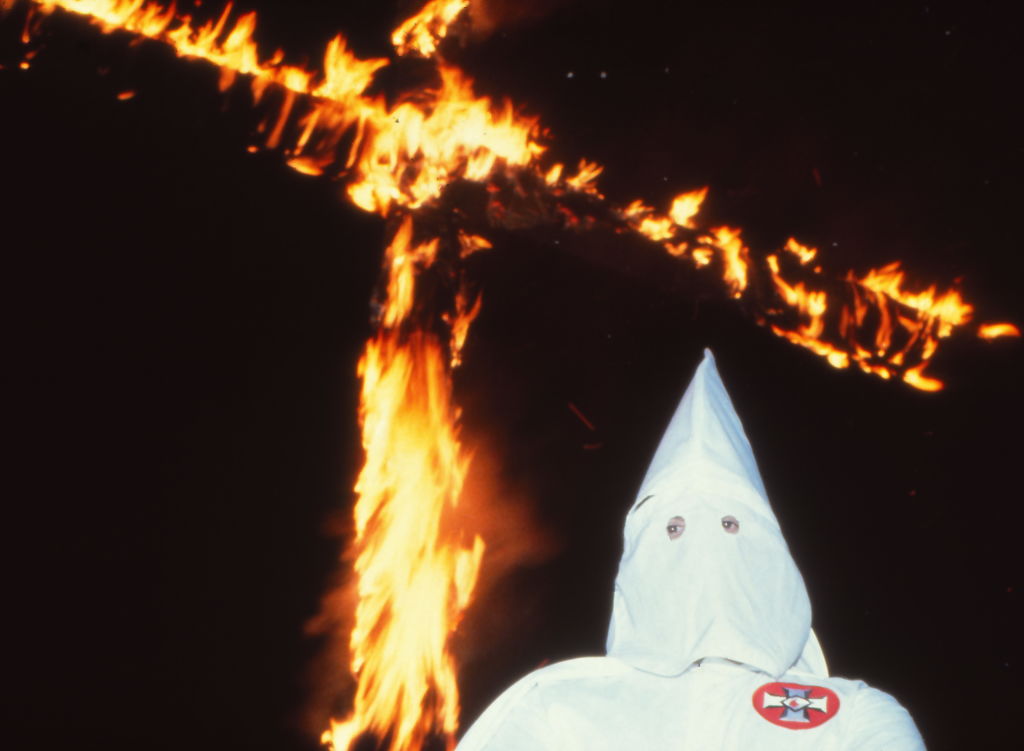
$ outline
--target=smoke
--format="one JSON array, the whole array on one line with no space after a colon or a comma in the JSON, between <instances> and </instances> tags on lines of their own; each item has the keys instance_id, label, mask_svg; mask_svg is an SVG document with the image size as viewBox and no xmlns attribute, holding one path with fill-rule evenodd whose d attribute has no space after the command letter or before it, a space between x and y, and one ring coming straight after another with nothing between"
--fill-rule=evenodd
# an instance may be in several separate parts
<instances>
[{"instance_id":1,"label":"smoke","mask_svg":"<svg viewBox=\"0 0 1024 751\"><path fill-rule=\"evenodd\" d=\"M539 565L557 555L562 543L554 531L546 528L537 518L535 501L527 488L518 486L503 470L503 452L493 446L493 437L482 439L475 435L470 443L472 460L461 498L458 514L460 527L482 537L487 546L473 596L453 645L457 662L462 666L490 653L513 640L532 624L528 622L534 614L529 592L517 592L513 602L509 598L505 579L519 568Z\"/></svg>"},{"instance_id":2,"label":"smoke","mask_svg":"<svg viewBox=\"0 0 1024 751\"><path fill-rule=\"evenodd\" d=\"M313 738L317 738L328 727L331 718L345 716L350 711L356 684L348 669L350 662L349 638L354 622L355 609L358 602L357 580L351 568L354 563L352 551L345 545L344 563L322 597L319 612L305 623L305 635L319 641L320 645L317 656L307 668L306 677L308 697L297 724ZM353 536L352 522L348 514L339 512L330 517L325 524L325 534L341 542L351 540Z\"/></svg>"},{"instance_id":3,"label":"smoke","mask_svg":"<svg viewBox=\"0 0 1024 751\"><path fill-rule=\"evenodd\" d=\"M486 38L496 31L514 29L535 23L575 1L576 0L471 0L469 11L473 35L478 38Z\"/></svg>"}]
</instances>

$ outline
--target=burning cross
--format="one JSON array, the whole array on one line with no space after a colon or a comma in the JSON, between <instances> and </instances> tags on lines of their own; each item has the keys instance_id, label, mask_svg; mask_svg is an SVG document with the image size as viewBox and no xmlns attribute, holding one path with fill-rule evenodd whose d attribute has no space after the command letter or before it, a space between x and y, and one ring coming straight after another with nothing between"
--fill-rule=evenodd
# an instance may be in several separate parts
<instances>
[{"instance_id":1,"label":"burning cross","mask_svg":"<svg viewBox=\"0 0 1024 751\"><path fill-rule=\"evenodd\" d=\"M787 686L783 688L786 696L781 696L765 692L763 702L763 708L769 708L780 707L785 709L779 719L783 721L805 723L811 722L807 710L814 710L824 713L828 713L828 697L813 698L809 696L812 688L795 688Z\"/></svg>"}]
</instances>

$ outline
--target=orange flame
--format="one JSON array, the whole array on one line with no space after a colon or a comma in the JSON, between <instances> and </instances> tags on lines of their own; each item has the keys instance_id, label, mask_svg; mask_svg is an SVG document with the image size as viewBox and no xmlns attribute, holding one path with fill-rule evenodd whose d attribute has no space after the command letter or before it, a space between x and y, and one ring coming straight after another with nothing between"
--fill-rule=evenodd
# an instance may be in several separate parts
<instances>
[{"instance_id":1,"label":"orange flame","mask_svg":"<svg viewBox=\"0 0 1024 751\"><path fill-rule=\"evenodd\" d=\"M470 0L430 0L419 12L402 23L392 34L392 43L399 55L405 55L413 52L424 57L432 57L436 52L441 41L446 37L451 26L455 21L470 4Z\"/></svg>"},{"instance_id":2,"label":"orange flame","mask_svg":"<svg viewBox=\"0 0 1024 751\"><path fill-rule=\"evenodd\" d=\"M681 227L696 229L696 224L692 221L699 211L708 193L708 186L696 190L678 195L673 201L669 214L674 223Z\"/></svg>"},{"instance_id":3,"label":"orange flame","mask_svg":"<svg viewBox=\"0 0 1024 751\"><path fill-rule=\"evenodd\" d=\"M721 249L724 262L724 278L732 293L733 297L739 298L747 287L747 279L749 260L749 250L743 243L741 237L741 230L728 227L711 228L715 246Z\"/></svg>"},{"instance_id":4,"label":"orange flame","mask_svg":"<svg viewBox=\"0 0 1024 751\"><path fill-rule=\"evenodd\" d=\"M499 167L528 166L545 150L537 141L537 124L535 119L517 117L509 103L496 109L488 98L474 95L470 81L458 69L441 65L441 89L425 93L428 102L404 102L388 112L380 111L371 119L355 164L353 178L348 189L349 198L363 210L386 214L395 204L415 209L438 197L449 183L460 177L479 181L487 178Z\"/></svg>"},{"instance_id":5,"label":"orange flame","mask_svg":"<svg viewBox=\"0 0 1024 751\"><path fill-rule=\"evenodd\" d=\"M654 241L661 241L675 237L675 223L668 217L656 215L651 207L647 206L642 200L637 199L627 206L622 213L636 231Z\"/></svg>"},{"instance_id":6,"label":"orange flame","mask_svg":"<svg viewBox=\"0 0 1024 751\"><path fill-rule=\"evenodd\" d=\"M597 188L596 181L603 171L603 166L586 160L581 160L579 164L575 175L564 180L566 186L572 190L597 196L602 197ZM549 182L554 185L562 171L562 165L554 165L557 169L553 168L548 174Z\"/></svg>"},{"instance_id":7,"label":"orange flame","mask_svg":"<svg viewBox=\"0 0 1024 751\"><path fill-rule=\"evenodd\" d=\"M622 211L623 215L636 231L654 241L664 241L675 237L677 227L696 229L696 225L693 220L699 211L709 189L705 187L700 189L678 195L674 200L667 216L658 214L641 200L635 200ZM665 247L674 255L681 255L679 246L671 248Z\"/></svg>"},{"instance_id":8,"label":"orange flame","mask_svg":"<svg viewBox=\"0 0 1024 751\"><path fill-rule=\"evenodd\" d=\"M459 708L454 662L447 649L449 637L471 599L485 545L478 535L470 540L451 519L458 513L460 496L469 461L458 440L457 411L451 400L452 386L443 342L416 327L408 330L418 272L430 265L437 253L437 241L412 245L412 221L406 217L386 252L387 293L380 330L368 343L357 369L362 379L360 417L366 461L355 487L359 497L355 507L358 596L355 624L350 637L351 671L359 679L352 715L341 722L334 719L322 739L336 751L345 751L358 732L369 730L381 737L390 734L393 751L419 749L430 732L445 736L453 746ZM451 329L461 338L474 312L463 309Z\"/></svg>"},{"instance_id":9,"label":"orange flame","mask_svg":"<svg viewBox=\"0 0 1024 751\"><path fill-rule=\"evenodd\" d=\"M802 265L805 265L814 259L817 255L817 249L803 245L794 238L790 237L785 246L785 250L797 257Z\"/></svg>"},{"instance_id":10,"label":"orange flame","mask_svg":"<svg viewBox=\"0 0 1024 751\"><path fill-rule=\"evenodd\" d=\"M974 309L955 288L939 293L935 285L914 291L898 261L873 270L860 277L849 271L844 278L853 286L853 303L831 299L825 290L811 290L801 282L793 284L782 277L778 255L769 254L764 257L765 268L782 303L796 313L796 328L777 322L768 323L772 332L823 357L832 367L845 368L855 363L862 371L886 379L898 377L917 389L932 391L941 390L943 383L922 373L939 348L939 341L970 322ZM629 228L655 242L673 256L689 258L697 268L708 266L716 255L721 259L721 277L737 300L747 295L753 259L749 249L742 241L740 229L728 227L711 228L696 235L695 242L680 241L673 227L696 229L695 216L707 194L706 188L676 197L666 217L637 199L620 212ZM782 250L806 266L818 258L818 250L790 237ZM986 339L1020 334L1012 324L992 324L978 329L978 336ZM824 321L830 309L837 310L842 341L831 341ZM858 341L869 318L869 311L874 311L879 319L870 348ZM894 336L901 331L902 346L893 347ZM906 361L913 353L919 361L908 367ZM809 269L814 275L822 276L821 265ZM770 304L761 317L770 318L772 313Z\"/></svg>"},{"instance_id":11,"label":"orange flame","mask_svg":"<svg viewBox=\"0 0 1024 751\"><path fill-rule=\"evenodd\" d=\"M957 291L950 290L936 297L936 289L934 285L920 292L912 293L904 288L905 271L901 270L899 262L894 262L882 268L870 270L865 277L858 280L862 286L883 294L890 298L918 311L928 318L938 320L938 336L947 338L954 328L969 321L973 310L972 306L965 303Z\"/></svg>"},{"instance_id":12,"label":"orange flame","mask_svg":"<svg viewBox=\"0 0 1024 751\"><path fill-rule=\"evenodd\" d=\"M978 332L979 337L986 340L991 340L1002 337L1021 337L1021 332L1015 325L1008 323L996 323L994 324L985 324L980 326Z\"/></svg>"}]
</instances>

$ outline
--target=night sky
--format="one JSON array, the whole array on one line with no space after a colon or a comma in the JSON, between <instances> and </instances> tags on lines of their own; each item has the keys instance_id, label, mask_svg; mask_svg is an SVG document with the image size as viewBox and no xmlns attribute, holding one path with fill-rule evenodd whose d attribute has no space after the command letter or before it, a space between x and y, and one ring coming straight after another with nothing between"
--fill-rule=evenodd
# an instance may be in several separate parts
<instances>
[{"instance_id":1,"label":"night sky","mask_svg":"<svg viewBox=\"0 0 1024 751\"><path fill-rule=\"evenodd\" d=\"M19 71L18 11L0 24L0 165L9 481L8 646L19 748L316 749L323 639L305 633L336 576L359 464L355 364L366 337L386 226L340 200L340 184L295 174L276 152L247 153L257 121L241 88L222 96L215 71L149 43L133 47L66 16L47 23L32 69ZM506 542L484 563L485 588L467 615L458 643L465 728L502 689L543 661L602 653L623 518L658 440L705 346L711 347L753 445L774 507L810 590L816 626L832 671L891 692L912 712L931 749L1006 748L1019 738L1024 623L1020 494L1023 359L1020 339L985 343L962 333L945 343L928 372L948 385L935 395L830 366L759 327L713 280L643 244L600 232L578 236L552 230L502 234L468 269L485 296L456 384L467 444L476 448L497 496L488 522ZM710 184L707 221L742 226L751 247L776 248L791 234L821 248L829 269L863 271L900 258L919 280L960 284L979 321L1024 321L1021 222L1024 120L1018 102L1023 43L1006 3L767 4L565 0L516 11L490 35L448 51L487 94L511 97L552 129L552 157L572 164L583 156L605 164L605 194L663 206L675 193ZM387 55L389 31L411 4L297 0L243 3L260 11L260 43L317 61L326 41L341 29L361 56Z\"/></svg>"}]
</instances>

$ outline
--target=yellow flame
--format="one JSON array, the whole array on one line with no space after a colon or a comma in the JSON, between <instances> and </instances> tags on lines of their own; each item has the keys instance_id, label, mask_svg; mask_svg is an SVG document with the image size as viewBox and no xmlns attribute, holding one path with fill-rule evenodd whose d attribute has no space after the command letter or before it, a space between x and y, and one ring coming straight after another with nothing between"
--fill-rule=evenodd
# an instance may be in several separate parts
<instances>
[{"instance_id":1,"label":"yellow flame","mask_svg":"<svg viewBox=\"0 0 1024 751\"><path fill-rule=\"evenodd\" d=\"M470 80L455 68L440 65L441 89L426 93L415 102L404 102L388 112L379 112L370 122L348 191L351 201L365 210L385 214L396 204L414 209L439 196L446 185L458 177L482 181L501 166L525 166L536 160L544 150L537 140L537 119L517 117L509 102L499 109L489 99L475 95Z\"/></svg>"},{"instance_id":2,"label":"yellow flame","mask_svg":"<svg viewBox=\"0 0 1024 751\"><path fill-rule=\"evenodd\" d=\"M964 302L957 290L950 290L938 296L934 285L915 293L904 289L905 275L898 261L889 264L880 269L873 269L857 282L865 287L879 292L900 303L919 311L928 317L936 319L939 323L938 337L946 337L951 333L953 328L969 321L973 311L972 306Z\"/></svg>"},{"instance_id":3,"label":"yellow flame","mask_svg":"<svg viewBox=\"0 0 1024 751\"><path fill-rule=\"evenodd\" d=\"M436 52L440 43L447 35L451 26L455 21L470 4L470 0L431 0L417 14L404 21L392 34L392 43L399 55L405 55L413 52L424 57L432 57Z\"/></svg>"},{"instance_id":4,"label":"yellow flame","mask_svg":"<svg viewBox=\"0 0 1024 751\"><path fill-rule=\"evenodd\" d=\"M978 332L979 337L986 340L991 340L1002 337L1020 337L1021 333L1018 327L1009 323L996 323L992 324L985 324L980 326Z\"/></svg>"},{"instance_id":5,"label":"yellow flame","mask_svg":"<svg viewBox=\"0 0 1024 751\"><path fill-rule=\"evenodd\" d=\"M827 310L827 294L823 291L808 291L802 283L791 285L781 277L777 256L769 255L766 259L774 285L789 306L795 308L808 319L808 323L800 327L798 334L802 337L813 340L819 340L824 330L824 316Z\"/></svg>"},{"instance_id":6,"label":"yellow flame","mask_svg":"<svg viewBox=\"0 0 1024 751\"><path fill-rule=\"evenodd\" d=\"M680 227L696 228L694 218L698 213L708 193L708 187L706 186L697 190L680 194L674 199L669 213L673 222Z\"/></svg>"},{"instance_id":7,"label":"yellow flame","mask_svg":"<svg viewBox=\"0 0 1024 751\"><path fill-rule=\"evenodd\" d=\"M585 160L581 160L578 165L577 172L574 176L565 179L565 184L573 190L579 192L591 194L600 197L596 183L597 178L602 174L604 167L596 163Z\"/></svg>"},{"instance_id":8,"label":"yellow flame","mask_svg":"<svg viewBox=\"0 0 1024 751\"><path fill-rule=\"evenodd\" d=\"M493 247L491 242L482 236L466 233L460 230L458 234L458 239L460 247L460 257L464 258L475 253L480 250L487 249Z\"/></svg>"},{"instance_id":9,"label":"yellow flame","mask_svg":"<svg viewBox=\"0 0 1024 751\"><path fill-rule=\"evenodd\" d=\"M655 214L653 209L638 199L629 204L623 212L630 224L636 231L654 241L668 240L675 236L675 224L671 218Z\"/></svg>"},{"instance_id":10,"label":"yellow flame","mask_svg":"<svg viewBox=\"0 0 1024 751\"><path fill-rule=\"evenodd\" d=\"M437 243L412 244L412 223L407 217L389 246L385 262L389 275L381 328L366 346L358 371L362 381L360 416L366 461L355 486L358 497L355 509L358 597L355 623L350 640L351 670L359 679L351 717L333 722L323 738L336 751L345 751L357 732L369 730L381 737L391 733L393 751L418 750L429 733L437 733L453 743L458 721L458 690L448 641L472 595L485 545L480 536L470 536L454 521L469 460L458 438L458 412L451 399L452 385L443 342L422 330L406 327L412 313L417 273L434 259ZM462 309L459 321L475 314Z\"/></svg>"},{"instance_id":11,"label":"yellow flame","mask_svg":"<svg viewBox=\"0 0 1024 751\"><path fill-rule=\"evenodd\" d=\"M925 362L906 370L903 376L904 381L918 389L926 391L937 391L942 389L943 385L941 381L923 375L922 372L927 363Z\"/></svg>"},{"instance_id":12,"label":"yellow flame","mask_svg":"<svg viewBox=\"0 0 1024 751\"><path fill-rule=\"evenodd\" d=\"M725 226L711 229L715 245L722 250L724 266L724 278L729 287L733 297L740 297L747 286L747 267L749 263L749 251L742 241L740 229Z\"/></svg>"},{"instance_id":13,"label":"yellow flame","mask_svg":"<svg viewBox=\"0 0 1024 751\"><path fill-rule=\"evenodd\" d=\"M249 12L231 23L232 4L228 3L218 17L196 27L189 16L176 16L173 7L140 0L48 0L36 3L44 13L59 8L88 17L105 32L121 29L170 44L181 57L201 59L220 67L222 89L231 85L238 74L250 76L253 93L258 101L269 85L276 85L295 95L307 95L315 102L302 121L302 131L295 144L283 144L283 132L295 100L287 96L273 126L268 130L267 145L273 148L284 145L291 166L306 174L319 174L340 155L336 152L343 136L354 128L356 135L343 158L352 171L347 193L359 207L385 215L396 206L415 209L437 196L454 179L483 180L500 167L524 167L533 163L543 152L536 119L518 115L508 101L499 106L473 92L471 80L455 67L440 66L441 87L388 109L382 97L366 94L377 71L388 64L384 59L359 60L348 49L340 34L328 44L320 74L280 63L285 58L281 50L262 60L254 39L256 15ZM599 173L583 171L577 177L582 189ZM440 18L447 18L453 6L442 3L428 5L444 10Z\"/></svg>"},{"instance_id":14,"label":"yellow flame","mask_svg":"<svg viewBox=\"0 0 1024 751\"><path fill-rule=\"evenodd\" d=\"M710 264L713 257L714 252L712 248L702 245L693 249L692 255L697 268L706 266Z\"/></svg>"},{"instance_id":15,"label":"yellow flame","mask_svg":"<svg viewBox=\"0 0 1024 751\"><path fill-rule=\"evenodd\" d=\"M802 265L805 265L814 259L817 254L817 249L812 247L805 246L800 243L794 238L790 237L785 246L785 250L797 257Z\"/></svg>"},{"instance_id":16,"label":"yellow flame","mask_svg":"<svg viewBox=\"0 0 1024 751\"><path fill-rule=\"evenodd\" d=\"M451 332L450 341L450 364L452 368L458 367L462 361L462 353L471 325L478 315L482 306L482 299L480 295L473 296L464 288L458 291L455 302L455 315L445 319L449 324Z\"/></svg>"},{"instance_id":17,"label":"yellow flame","mask_svg":"<svg viewBox=\"0 0 1024 751\"><path fill-rule=\"evenodd\" d=\"M90 16L106 32L119 29L152 37L157 36L164 31L174 18L175 8L173 3L165 7L157 3L137 0L36 0L35 4L42 13L50 13L59 7L71 12Z\"/></svg>"}]
</instances>

